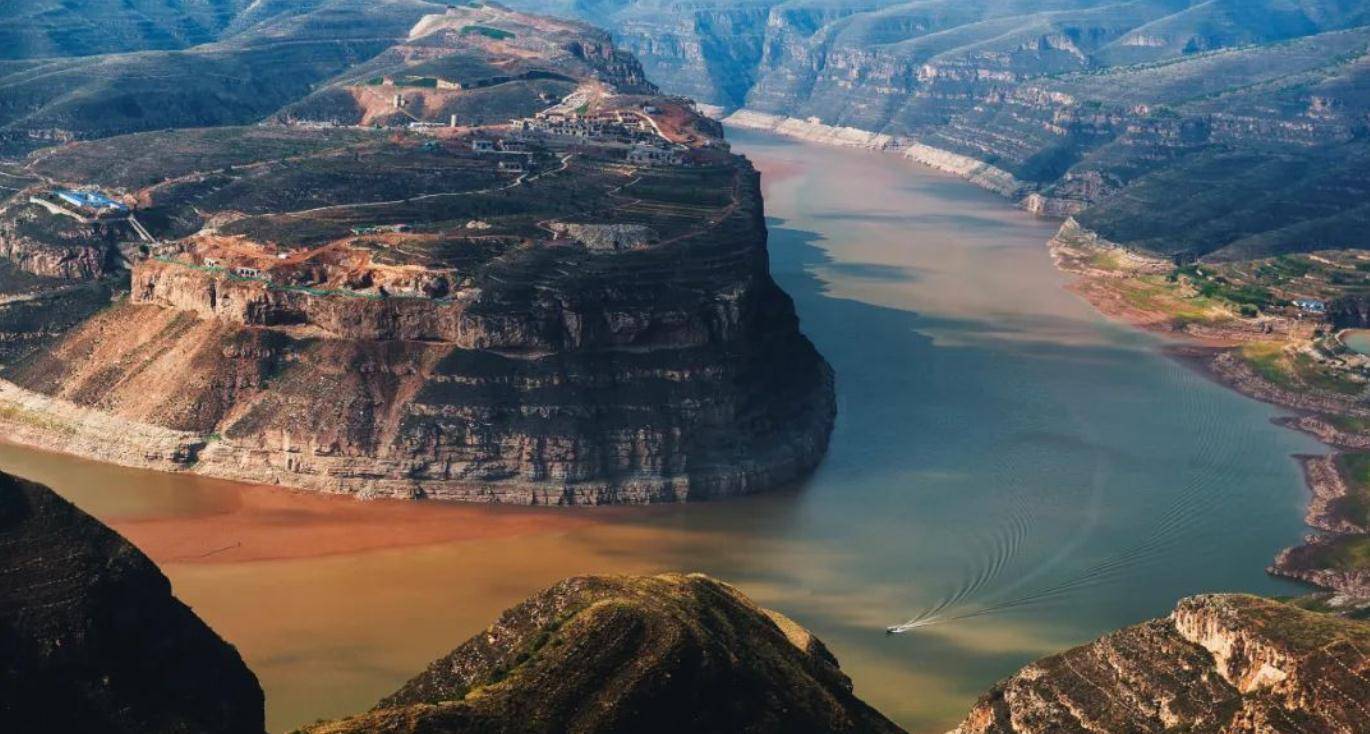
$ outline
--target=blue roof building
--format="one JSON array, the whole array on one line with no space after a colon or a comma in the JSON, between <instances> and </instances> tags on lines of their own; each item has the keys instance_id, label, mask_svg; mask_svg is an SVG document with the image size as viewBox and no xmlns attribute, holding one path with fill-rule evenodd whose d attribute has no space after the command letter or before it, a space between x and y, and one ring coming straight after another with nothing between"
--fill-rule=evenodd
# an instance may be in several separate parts
<instances>
[{"instance_id":1,"label":"blue roof building","mask_svg":"<svg viewBox=\"0 0 1370 734\"><path fill-rule=\"evenodd\" d=\"M65 190L56 192L57 197L74 206L99 212L108 211L124 212L129 209L123 204L112 199L98 192L87 192Z\"/></svg>"}]
</instances>

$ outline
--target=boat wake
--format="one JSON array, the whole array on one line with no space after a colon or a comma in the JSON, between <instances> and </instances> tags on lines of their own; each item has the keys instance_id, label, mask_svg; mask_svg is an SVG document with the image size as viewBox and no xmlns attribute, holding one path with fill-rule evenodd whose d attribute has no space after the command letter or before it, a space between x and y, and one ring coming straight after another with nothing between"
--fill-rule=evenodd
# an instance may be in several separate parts
<instances>
[{"instance_id":1,"label":"boat wake","mask_svg":"<svg viewBox=\"0 0 1370 734\"><path fill-rule=\"evenodd\" d=\"M1181 540L1220 508L1226 499L1219 445L1224 442L1222 434L1228 427L1217 425L1215 415L1200 405L1184 405L1186 415L1201 417L1195 434L1201 471L1188 472L1190 479L1158 514L1145 535L1132 544L1056 582L1030 586L1032 580L1071 555L1085 538L1087 528L1077 528L1074 542L1066 543L1031 571L994 595L999 598L967 609L965 604L994 582L1025 541L1033 524L1034 505L1018 498L995 536L998 541L983 569L957 591L904 622L886 627L886 634L902 634L945 623L1002 614L1030 607L1060 602L1089 589L1126 579L1141 567L1166 561ZM1097 455L1089 493L1091 506L1101 502L1108 476L1107 462ZM1187 402L1198 402L1187 392L1178 399Z\"/></svg>"}]
</instances>

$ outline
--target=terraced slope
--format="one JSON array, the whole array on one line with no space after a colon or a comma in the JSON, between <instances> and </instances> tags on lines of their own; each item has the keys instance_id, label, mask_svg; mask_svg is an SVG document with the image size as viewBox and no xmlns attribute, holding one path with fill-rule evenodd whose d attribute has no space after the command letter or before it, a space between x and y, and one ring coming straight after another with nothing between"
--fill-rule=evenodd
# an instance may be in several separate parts
<instances>
[{"instance_id":1,"label":"terraced slope","mask_svg":"<svg viewBox=\"0 0 1370 734\"><path fill-rule=\"evenodd\" d=\"M0 157L18 155L46 145L148 130L254 123L312 92L316 86L404 40L415 23L427 13L441 12L443 5L419 0L332 0L290 4L254 3L223 38L185 46L152 46L152 52L89 54L93 51L0 65ZM140 22L145 17L123 9L126 22ZM33 28L27 20L20 28Z\"/></svg>"},{"instance_id":2,"label":"terraced slope","mask_svg":"<svg viewBox=\"0 0 1370 734\"><path fill-rule=\"evenodd\" d=\"M243 11L253 3L249 0L142 0L118 2L114 0L87 0L77 3L54 0L29 0L0 5L0 58L15 59L90 55L131 51L179 49L216 40L233 25Z\"/></svg>"}]
</instances>

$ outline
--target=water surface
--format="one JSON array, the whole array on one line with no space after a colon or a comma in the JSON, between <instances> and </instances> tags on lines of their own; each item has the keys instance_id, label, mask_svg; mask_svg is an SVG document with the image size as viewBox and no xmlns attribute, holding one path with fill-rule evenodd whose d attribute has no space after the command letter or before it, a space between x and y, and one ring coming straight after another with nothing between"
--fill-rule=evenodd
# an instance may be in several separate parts
<instances>
[{"instance_id":1,"label":"water surface","mask_svg":"<svg viewBox=\"0 0 1370 734\"><path fill-rule=\"evenodd\" d=\"M1361 354L1370 355L1370 330L1356 329L1342 332L1342 340L1344 344L1352 350Z\"/></svg>"},{"instance_id":2,"label":"water surface","mask_svg":"<svg viewBox=\"0 0 1370 734\"><path fill-rule=\"evenodd\" d=\"M1065 289L1043 246L1055 227L1013 209L995 196L891 157L738 133L734 143L764 171L774 276L795 300L805 331L837 369L840 413L829 457L811 480L793 492L702 506L581 510L369 505L186 477L122 470L20 449L0 450L0 467L42 479L129 535L161 562L179 594L242 652L265 686L272 731L363 709L493 619L500 609L569 574L685 570L715 574L811 628L832 647L865 699L914 732L943 732L965 713L978 693L1031 659L1168 610L1180 596L1203 591L1297 592L1261 571L1278 549L1299 539L1304 489L1290 453L1315 449L1311 440L1270 425L1274 410L1231 393L1158 354L1158 340L1107 322ZM910 620L923 623L907 635L885 636L884 626Z\"/></svg>"}]
</instances>

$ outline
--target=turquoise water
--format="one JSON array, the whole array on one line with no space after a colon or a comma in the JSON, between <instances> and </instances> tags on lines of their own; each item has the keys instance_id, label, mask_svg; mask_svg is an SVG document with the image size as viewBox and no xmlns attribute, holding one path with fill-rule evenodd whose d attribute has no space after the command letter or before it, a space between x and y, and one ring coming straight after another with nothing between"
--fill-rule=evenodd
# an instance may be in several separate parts
<instances>
[{"instance_id":1,"label":"turquoise water","mask_svg":"<svg viewBox=\"0 0 1370 734\"><path fill-rule=\"evenodd\" d=\"M944 732L962 716L978 694L1031 659L1166 611L1183 595L1207 591L1294 593L1300 588L1268 577L1262 570L1277 550L1300 539L1304 490L1292 453L1315 450L1312 441L1269 424L1277 411L1234 394L1159 354L1160 340L1108 322L1066 289L1044 250L1054 226L1013 209L993 195L886 155L826 148L739 132L734 147L754 159L765 177L774 276L793 297L805 331L836 369L840 413L829 456L810 481L788 493L707 505L566 512L576 525L528 530L524 535L330 556L233 563L187 563L159 558L180 595L243 652L264 683L272 730L364 709L527 594L566 574L676 569L713 573L809 627L834 649L861 696L915 732ZM189 478L110 470L12 449L0 452L0 466L40 477L111 522L232 512L219 487ZM907 634L886 636L884 627L914 619L923 624ZM296 516L277 510L266 519L288 528ZM485 508L475 508L459 521L479 523Z\"/></svg>"},{"instance_id":2,"label":"turquoise water","mask_svg":"<svg viewBox=\"0 0 1370 734\"><path fill-rule=\"evenodd\" d=\"M1370 331L1364 330L1350 330L1342 334L1342 339L1346 346L1355 351L1361 354L1370 354Z\"/></svg>"}]
</instances>

